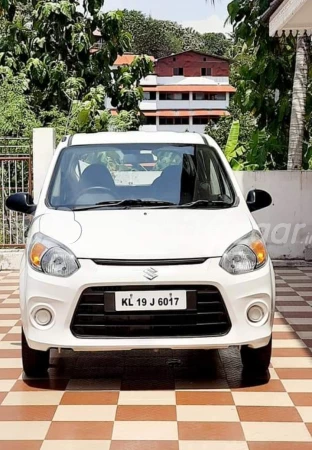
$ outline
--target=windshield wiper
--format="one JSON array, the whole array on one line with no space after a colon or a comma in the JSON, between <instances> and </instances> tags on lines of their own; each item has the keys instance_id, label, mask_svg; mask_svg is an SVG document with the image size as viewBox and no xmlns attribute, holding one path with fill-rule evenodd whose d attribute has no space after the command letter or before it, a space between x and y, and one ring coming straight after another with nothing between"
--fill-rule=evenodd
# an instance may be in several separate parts
<instances>
[{"instance_id":1,"label":"windshield wiper","mask_svg":"<svg viewBox=\"0 0 312 450\"><path fill-rule=\"evenodd\" d=\"M198 200L193 202L185 204L179 205L178 208L200 208L204 207L211 208L227 208L232 206L232 202L227 202L223 200Z\"/></svg>"},{"instance_id":2,"label":"windshield wiper","mask_svg":"<svg viewBox=\"0 0 312 450\"><path fill-rule=\"evenodd\" d=\"M108 201L100 202L92 206L87 206L74 208L74 211L84 211L100 209L104 207L130 207L134 206L161 207L174 206L175 204L171 202L152 200L130 199L119 201Z\"/></svg>"}]
</instances>

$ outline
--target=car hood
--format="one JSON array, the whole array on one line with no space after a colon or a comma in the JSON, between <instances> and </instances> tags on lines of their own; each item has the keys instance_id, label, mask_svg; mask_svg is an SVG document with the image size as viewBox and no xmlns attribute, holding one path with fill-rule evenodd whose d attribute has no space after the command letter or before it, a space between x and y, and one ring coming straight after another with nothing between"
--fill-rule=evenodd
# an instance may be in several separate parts
<instances>
[{"instance_id":1,"label":"car hood","mask_svg":"<svg viewBox=\"0 0 312 450\"><path fill-rule=\"evenodd\" d=\"M77 212L51 211L42 217L40 223L40 231L68 246L78 258L103 259L170 259L212 257L221 257L226 249L234 242L252 230L252 226L248 212L244 208L237 207L223 210L158 209L104 210Z\"/></svg>"}]
</instances>

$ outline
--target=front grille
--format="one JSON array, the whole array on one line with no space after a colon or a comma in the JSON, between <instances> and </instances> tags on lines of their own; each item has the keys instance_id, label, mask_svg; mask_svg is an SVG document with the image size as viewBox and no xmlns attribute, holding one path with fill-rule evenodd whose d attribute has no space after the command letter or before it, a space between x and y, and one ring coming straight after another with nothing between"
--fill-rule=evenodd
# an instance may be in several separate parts
<instances>
[{"instance_id":1,"label":"front grille","mask_svg":"<svg viewBox=\"0 0 312 450\"><path fill-rule=\"evenodd\" d=\"M218 336L227 334L231 328L231 322L221 295L217 288L210 286L162 286L106 287L92 287L85 290L80 298L71 323L71 332L78 338L127 338L150 337L167 337ZM115 312L115 291L132 291L149 290L187 290L187 310L179 311L158 311L148 312L144 311L126 312Z\"/></svg>"},{"instance_id":2,"label":"front grille","mask_svg":"<svg viewBox=\"0 0 312 450\"><path fill-rule=\"evenodd\" d=\"M205 263L207 260L207 258L186 258L182 259L168 259L164 260L162 259L154 260L156 259L134 260L110 259L94 259L93 262L98 265L119 266L160 266L183 265L196 265Z\"/></svg>"}]
</instances>

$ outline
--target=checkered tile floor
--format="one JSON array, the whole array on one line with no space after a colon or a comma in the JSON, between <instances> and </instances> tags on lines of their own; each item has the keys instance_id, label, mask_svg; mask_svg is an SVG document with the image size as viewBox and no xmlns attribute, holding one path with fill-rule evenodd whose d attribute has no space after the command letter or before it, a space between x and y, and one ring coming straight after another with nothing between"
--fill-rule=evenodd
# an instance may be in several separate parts
<instances>
[{"instance_id":1,"label":"checkered tile floor","mask_svg":"<svg viewBox=\"0 0 312 450\"><path fill-rule=\"evenodd\" d=\"M18 273L0 272L0 450L69 450L249 450L312 450L312 361L310 349L312 345L312 268L293 269L277 269L277 310L274 328L274 346L270 379L249 380L242 377L242 369L238 350L174 352L169 351L79 355L69 352L61 356L52 354L49 378L45 380L23 379L20 355L20 322L18 298Z\"/></svg>"}]
</instances>

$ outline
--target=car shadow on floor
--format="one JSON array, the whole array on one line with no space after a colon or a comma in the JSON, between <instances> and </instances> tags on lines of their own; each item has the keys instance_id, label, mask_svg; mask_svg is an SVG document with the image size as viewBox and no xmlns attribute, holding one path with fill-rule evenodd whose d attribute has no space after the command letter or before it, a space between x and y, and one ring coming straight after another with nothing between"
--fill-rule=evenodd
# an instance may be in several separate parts
<instances>
[{"instance_id":1,"label":"car shadow on floor","mask_svg":"<svg viewBox=\"0 0 312 450\"><path fill-rule=\"evenodd\" d=\"M177 351L167 350L139 350L124 352L76 353L69 351L65 351L60 355L55 351L51 352L50 367L48 375L45 379L29 379L25 377L24 381L29 387L56 390L125 390L129 391L138 390L200 390L231 389L258 386L268 383L270 379L270 374L244 373L238 349L232 348L224 350L181 350Z\"/></svg>"}]
</instances>

